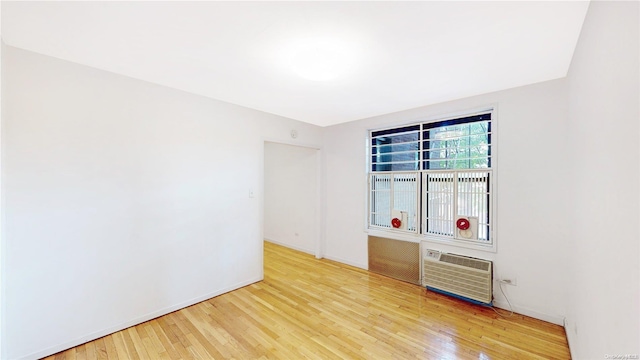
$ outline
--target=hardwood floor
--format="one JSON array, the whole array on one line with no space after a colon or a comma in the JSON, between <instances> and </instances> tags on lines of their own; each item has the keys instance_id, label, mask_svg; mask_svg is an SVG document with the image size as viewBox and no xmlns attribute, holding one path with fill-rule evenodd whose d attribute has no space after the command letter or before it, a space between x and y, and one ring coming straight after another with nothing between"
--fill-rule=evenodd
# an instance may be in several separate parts
<instances>
[{"instance_id":1,"label":"hardwood floor","mask_svg":"<svg viewBox=\"0 0 640 360\"><path fill-rule=\"evenodd\" d=\"M500 317L494 311L431 292L419 287L328 260L317 260L313 256L265 242L265 280L51 356L45 359L232 359L411 359L570 359L566 338L562 327L524 316Z\"/></svg>"}]
</instances>

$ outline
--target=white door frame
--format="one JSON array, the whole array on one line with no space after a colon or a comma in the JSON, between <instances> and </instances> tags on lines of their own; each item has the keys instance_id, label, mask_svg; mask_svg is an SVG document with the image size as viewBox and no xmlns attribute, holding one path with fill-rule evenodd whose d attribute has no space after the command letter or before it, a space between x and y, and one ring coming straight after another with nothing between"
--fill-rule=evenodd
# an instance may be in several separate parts
<instances>
[{"instance_id":1,"label":"white door frame","mask_svg":"<svg viewBox=\"0 0 640 360\"><path fill-rule=\"evenodd\" d=\"M317 184L316 191L316 212L315 227L317 230L314 237L315 249L315 256L318 260L324 257L325 222L325 207L322 200L324 192L323 160L323 151L321 145L303 143L291 141L284 141L280 139L274 139L264 138L262 142L262 157L261 161L262 165L260 187L261 185L260 198L260 207L261 231L262 239L264 239L264 180L265 168L264 164L265 146L267 142L284 145L294 146L316 150L316 180Z\"/></svg>"}]
</instances>

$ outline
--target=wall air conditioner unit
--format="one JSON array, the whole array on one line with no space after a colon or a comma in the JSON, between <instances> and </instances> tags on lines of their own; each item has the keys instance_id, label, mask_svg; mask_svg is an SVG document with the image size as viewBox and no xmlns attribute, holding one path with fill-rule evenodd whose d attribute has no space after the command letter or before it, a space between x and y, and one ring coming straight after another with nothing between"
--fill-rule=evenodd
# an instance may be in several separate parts
<instances>
[{"instance_id":1,"label":"wall air conditioner unit","mask_svg":"<svg viewBox=\"0 0 640 360\"><path fill-rule=\"evenodd\" d=\"M454 296L470 302L491 306L493 297L492 292L492 262L488 261L459 255L443 253L439 251L435 250L426 249L423 259L423 286L430 290Z\"/></svg>"}]
</instances>

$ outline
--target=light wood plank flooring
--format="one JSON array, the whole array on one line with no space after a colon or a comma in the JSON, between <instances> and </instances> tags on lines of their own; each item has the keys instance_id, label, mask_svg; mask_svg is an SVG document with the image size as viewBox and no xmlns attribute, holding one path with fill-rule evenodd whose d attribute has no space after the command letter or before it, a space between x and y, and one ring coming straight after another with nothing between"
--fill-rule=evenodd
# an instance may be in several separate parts
<instances>
[{"instance_id":1,"label":"light wood plank flooring","mask_svg":"<svg viewBox=\"0 0 640 360\"><path fill-rule=\"evenodd\" d=\"M51 356L45 359L232 359L533 359L570 359L565 333L562 327L524 316L500 317L493 310L473 305L425 290L419 287L328 260L317 260L313 256L265 242L265 280Z\"/></svg>"}]
</instances>

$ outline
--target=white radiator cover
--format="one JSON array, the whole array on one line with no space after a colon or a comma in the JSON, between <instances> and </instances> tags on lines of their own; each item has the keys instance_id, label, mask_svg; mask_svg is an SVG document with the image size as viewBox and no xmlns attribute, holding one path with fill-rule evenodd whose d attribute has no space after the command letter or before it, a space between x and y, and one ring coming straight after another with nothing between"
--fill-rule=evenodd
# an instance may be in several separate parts
<instances>
[{"instance_id":1,"label":"white radiator cover","mask_svg":"<svg viewBox=\"0 0 640 360\"><path fill-rule=\"evenodd\" d=\"M475 301L486 304L491 304L493 296L492 287L492 261L479 259L458 255L445 253L435 250L426 249L423 259L423 286L466 298Z\"/></svg>"}]
</instances>

